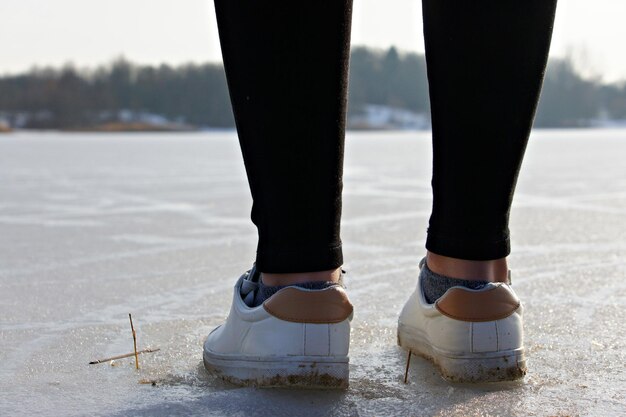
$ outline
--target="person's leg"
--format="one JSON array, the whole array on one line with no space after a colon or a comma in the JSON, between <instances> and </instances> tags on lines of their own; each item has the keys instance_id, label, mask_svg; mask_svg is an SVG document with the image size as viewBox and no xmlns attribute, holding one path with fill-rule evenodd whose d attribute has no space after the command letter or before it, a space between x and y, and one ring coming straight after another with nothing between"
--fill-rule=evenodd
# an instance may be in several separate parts
<instances>
[{"instance_id":1,"label":"person's leg","mask_svg":"<svg viewBox=\"0 0 626 417\"><path fill-rule=\"evenodd\" d=\"M424 31L433 128L433 205L426 246L429 252L427 265L440 274L461 278L505 281L507 272L506 257L510 251L508 221L515 185L532 124L546 65L557 0L484 0L468 2L458 1L423 0Z\"/></svg>"},{"instance_id":2,"label":"person's leg","mask_svg":"<svg viewBox=\"0 0 626 417\"><path fill-rule=\"evenodd\" d=\"M296 2L283 0L264 1L216 0L215 4L224 64L241 147L253 199L252 220L257 227L259 236L256 265L270 284L289 283L314 280L337 280L342 262L340 231L342 172L345 128L352 0L328 0Z\"/></svg>"},{"instance_id":3,"label":"person's leg","mask_svg":"<svg viewBox=\"0 0 626 417\"><path fill-rule=\"evenodd\" d=\"M533 120L546 64L557 0L479 0L475 1L423 0L424 31L433 128L433 206L426 243L427 257L421 262L417 288L403 308L398 322L398 341L400 345L432 359L439 367L444 377L454 381L499 381L521 378L526 371L523 343L522 305L509 284L506 257L510 251L508 220L514 189Z\"/></svg>"},{"instance_id":4,"label":"person's leg","mask_svg":"<svg viewBox=\"0 0 626 417\"><path fill-rule=\"evenodd\" d=\"M225 323L210 333L205 341L203 355L205 367L234 382L261 385L299 385L309 387L345 387L348 383L348 355L352 306L340 282L342 259L340 228L342 178L352 0L313 0L303 1L271 0L215 0L216 11L225 69L241 147L253 200L252 219L258 230L259 239L255 266L240 277L235 286L231 311Z\"/></svg>"}]
</instances>

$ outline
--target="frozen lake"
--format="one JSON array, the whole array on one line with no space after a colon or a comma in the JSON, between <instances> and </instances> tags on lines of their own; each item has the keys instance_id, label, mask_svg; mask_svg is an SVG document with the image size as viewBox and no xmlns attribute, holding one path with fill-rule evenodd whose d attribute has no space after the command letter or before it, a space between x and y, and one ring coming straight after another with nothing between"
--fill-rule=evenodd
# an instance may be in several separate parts
<instances>
[{"instance_id":1,"label":"frozen lake","mask_svg":"<svg viewBox=\"0 0 626 417\"><path fill-rule=\"evenodd\" d=\"M348 290L355 307L352 336L350 389L344 392L317 392L239 388L219 381L203 371L201 346L206 334L223 320L229 308L232 284L253 262L256 232L249 220L251 201L234 132L172 134L111 134L22 133L0 136L0 416L229 416L233 415L304 416L419 416L423 415L460 416L608 416L626 413L626 130L555 130L533 132L512 212L513 253L510 258L514 287L525 304L525 326L529 373L523 382L505 385L465 386L445 383L430 364L416 357L412 360L408 386L402 383L406 355L395 343L397 313L414 286L430 208L430 133L403 132L349 133L346 150L343 234ZM127 313L133 313L140 348L153 347L162 351L140 357L141 371L135 371L132 358L90 367L88 361L133 351Z\"/></svg>"}]
</instances>

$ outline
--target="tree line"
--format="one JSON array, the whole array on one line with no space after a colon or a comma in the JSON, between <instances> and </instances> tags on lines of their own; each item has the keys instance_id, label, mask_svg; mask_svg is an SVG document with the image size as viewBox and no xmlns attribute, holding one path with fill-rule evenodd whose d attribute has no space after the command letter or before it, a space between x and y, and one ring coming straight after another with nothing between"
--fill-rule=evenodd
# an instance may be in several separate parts
<instances>
[{"instance_id":1,"label":"tree line","mask_svg":"<svg viewBox=\"0 0 626 417\"><path fill-rule=\"evenodd\" d=\"M164 65L156 66L136 65L120 57L108 65L89 70L80 70L70 65L59 68L32 69L28 73L0 77L0 118L25 128L53 128L62 129L83 128L107 121L116 120L121 112L150 113L191 126L226 128L234 126L224 71L221 64L192 64L177 66ZM424 55L414 53L400 53L393 47L386 50L376 50L364 47L354 47L351 53L350 70L349 117L360 112L366 104L378 104L423 113L429 113L428 90ZM549 63L535 125L542 127L586 126L600 116L612 119L626 119L626 84L607 84L583 78L568 59L552 59Z\"/></svg>"}]
</instances>

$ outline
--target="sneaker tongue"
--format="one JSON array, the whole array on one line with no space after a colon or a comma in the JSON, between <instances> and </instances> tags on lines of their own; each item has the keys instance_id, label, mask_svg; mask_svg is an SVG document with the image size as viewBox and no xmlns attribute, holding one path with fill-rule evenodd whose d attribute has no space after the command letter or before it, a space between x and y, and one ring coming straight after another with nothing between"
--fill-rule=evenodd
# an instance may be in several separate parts
<instances>
[{"instance_id":1,"label":"sneaker tongue","mask_svg":"<svg viewBox=\"0 0 626 417\"><path fill-rule=\"evenodd\" d=\"M251 269L244 274L240 290L240 295L246 305L251 306L254 301L255 295L259 287L259 280L260 274L256 270L256 264Z\"/></svg>"}]
</instances>

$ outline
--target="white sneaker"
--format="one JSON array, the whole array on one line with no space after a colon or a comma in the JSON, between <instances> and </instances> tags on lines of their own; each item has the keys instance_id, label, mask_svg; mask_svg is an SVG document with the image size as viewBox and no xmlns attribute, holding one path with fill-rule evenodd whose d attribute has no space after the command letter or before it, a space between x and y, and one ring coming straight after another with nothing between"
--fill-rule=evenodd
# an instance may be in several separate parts
<instances>
[{"instance_id":1,"label":"white sneaker","mask_svg":"<svg viewBox=\"0 0 626 417\"><path fill-rule=\"evenodd\" d=\"M508 284L500 283L490 283L483 288L476 290L460 287L452 287L433 304L426 303L419 277L417 287L405 305L400 315L398 323L398 344L412 352L431 360L439 367L443 377L450 381L461 382L480 382L513 380L524 377L526 369L523 345L522 308L520 301ZM420 263L420 271L425 262L424 258Z\"/></svg>"},{"instance_id":2,"label":"white sneaker","mask_svg":"<svg viewBox=\"0 0 626 417\"><path fill-rule=\"evenodd\" d=\"M262 386L280 386L331 387L344 388L348 387L350 323L353 308L342 285L336 285L320 290L310 290L297 287L282 288L258 307L249 307L244 300L250 301L259 274L254 267L241 276L235 285L232 306L226 322L212 331L205 340L203 358L206 369L219 375L229 381L240 384Z\"/></svg>"}]
</instances>

